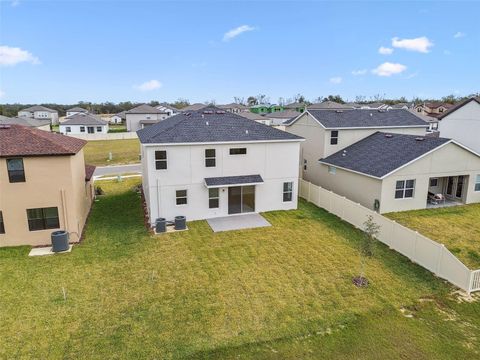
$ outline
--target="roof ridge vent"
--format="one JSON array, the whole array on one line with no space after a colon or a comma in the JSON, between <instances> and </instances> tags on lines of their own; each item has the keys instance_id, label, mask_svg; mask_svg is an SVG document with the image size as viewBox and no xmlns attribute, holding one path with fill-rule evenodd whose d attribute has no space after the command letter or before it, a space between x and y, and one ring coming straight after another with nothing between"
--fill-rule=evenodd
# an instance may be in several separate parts
<instances>
[{"instance_id":1,"label":"roof ridge vent","mask_svg":"<svg viewBox=\"0 0 480 360\"><path fill-rule=\"evenodd\" d=\"M385 138L393 138L393 134L387 133L383 136L385 136Z\"/></svg>"},{"instance_id":2,"label":"roof ridge vent","mask_svg":"<svg viewBox=\"0 0 480 360\"><path fill-rule=\"evenodd\" d=\"M207 125L205 126L209 126L209 122L207 120L205 124Z\"/></svg>"},{"instance_id":3,"label":"roof ridge vent","mask_svg":"<svg viewBox=\"0 0 480 360\"><path fill-rule=\"evenodd\" d=\"M424 141L425 139L425 137L416 137L415 140L418 141Z\"/></svg>"},{"instance_id":4,"label":"roof ridge vent","mask_svg":"<svg viewBox=\"0 0 480 360\"><path fill-rule=\"evenodd\" d=\"M336 113L343 113L343 110L336 110Z\"/></svg>"},{"instance_id":5,"label":"roof ridge vent","mask_svg":"<svg viewBox=\"0 0 480 360\"><path fill-rule=\"evenodd\" d=\"M246 128L245 132L248 136L249 133L249 130L247 129Z\"/></svg>"}]
</instances>

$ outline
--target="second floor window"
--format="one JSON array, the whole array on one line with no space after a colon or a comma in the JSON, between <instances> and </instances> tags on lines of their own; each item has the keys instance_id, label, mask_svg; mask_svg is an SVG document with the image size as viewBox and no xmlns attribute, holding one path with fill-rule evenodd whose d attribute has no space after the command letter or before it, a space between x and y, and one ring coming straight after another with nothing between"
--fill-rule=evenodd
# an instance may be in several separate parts
<instances>
[{"instance_id":1,"label":"second floor window","mask_svg":"<svg viewBox=\"0 0 480 360\"><path fill-rule=\"evenodd\" d=\"M167 152L164 150L160 150L162 151L155 151L155 166L157 170L162 170L167 169Z\"/></svg>"},{"instance_id":2,"label":"second floor window","mask_svg":"<svg viewBox=\"0 0 480 360\"><path fill-rule=\"evenodd\" d=\"M6 159L9 179L9 182L12 183L21 182L25 182L25 174L24 170L23 159L21 158L15 158L11 159Z\"/></svg>"},{"instance_id":3,"label":"second floor window","mask_svg":"<svg viewBox=\"0 0 480 360\"><path fill-rule=\"evenodd\" d=\"M5 234L5 229L4 224L2 211L0 211L0 234Z\"/></svg>"},{"instance_id":4,"label":"second floor window","mask_svg":"<svg viewBox=\"0 0 480 360\"><path fill-rule=\"evenodd\" d=\"M205 152L205 166L208 167L215 167L216 165L216 150L214 149L206 149Z\"/></svg>"},{"instance_id":5,"label":"second floor window","mask_svg":"<svg viewBox=\"0 0 480 360\"><path fill-rule=\"evenodd\" d=\"M245 155L247 153L247 149L245 148L230 148L230 152L229 150L230 155Z\"/></svg>"},{"instance_id":6,"label":"second floor window","mask_svg":"<svg viewBox=\"0 0 480 360\"><path fill-rule=\"evenodd\" d=\"M338 140L339 134L338 130L334 130L332 131L331 132L330 144L332 145L336 145L338 144Z\"/></svg>"}]
</instances>

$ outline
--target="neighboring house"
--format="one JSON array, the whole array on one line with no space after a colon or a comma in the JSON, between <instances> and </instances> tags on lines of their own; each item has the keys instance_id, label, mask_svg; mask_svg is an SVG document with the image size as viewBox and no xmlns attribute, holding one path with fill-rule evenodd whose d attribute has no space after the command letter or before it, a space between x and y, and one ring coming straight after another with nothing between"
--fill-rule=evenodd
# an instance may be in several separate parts
<instances>
[{"instance_id":1,"label":"neighboring house","mask_svg":"<svg viewBox=\"0 0 480 360\"><path fill-rule=\"evenodd\" d=\"M421 136L425 135L428 124L407 110L362 110L358 109L352 110L308 110L292 121L286 123L286 131L307 139L302 143L301 150L302 177L316 185L323 186L324 174L318 162L320 158L325 158L369 136L378 131L406 134Z\"/></svg>"},{"instance_id":2,"label":"neighboring house","mask_svg":"<svg viewBox=\"0 0 480 360\"><path fill-rule=\"evenodd\" d=\"M35 128L46 131L51 131L51 125L50 120L38 120L33 118L21 117L17 117L11 118L3 116L0 116L0 125L20 125Z\"/></svg>"},{"instance_id":3,"label":"neighboring house","mask_svg":"<svg viewBox=\"0 0 480 360\"><path fill-rule=\"evenodd\" d=\"M414 107L415 112L428 116L437 118L438 117L445 113L454 106L454 105L446 103L436 102L432 102L434 103L425 103L419 104Z\"/></svg>"},{"instance_id":4,"label":"neighboring house","mask_svg":"<svg viewBox=\"0 0 480 360\"><path fill-rule=\"evenodd\" d=\"M68 232L71 242L79 242L94 195L91 179L95 167L85 165L83 151L86 141L19 125L1 125L0 133L0 246L37 245L47 245L51 243L50 235L54 231L62 229Z\"/></svg>"},{"instance_id":5,"label":"neighboring house","mask_svg":"<svg viewBox=\"0 0 480 360\"><path fill-rule=\"evenodd\" d=\"M222 105L218 105L217 107L223 110L233 113L238 113L247 112L250 110L245 105L234 103L229 103L231 104Z\"/></svg>"},{"instance_id":6,"label":"neighboring house","mask_svg":"<svg viewBox=\"0 0 480 360\"><path fill-rule=\"evenodd\" d=\"M60 133L67 135L90 134L107 134L109 129L108 122L104 121L92 114L78 113L67 118L60 124L59 129Z\"/></svg>"},{"instance_id":7,"label":"neighboring house","mask_svg":"<svg viewBox=\"0 0 480 360\"><path fill-rule=\"evenodd\" d=\"M172 116L179 113L180 111L176 108L165 103L162 103L155 107L157 109L164 112L165 113L169 116Z\"/></svg>"},{"instance_id":8,"label":"neighboring house","mask_svg":"<svg viewBox=\"0 0 480 360\"><path fill-rule=\"evenodd\" d=\"M83 108L79 107L74 107L67 110L66 111L66 117L71 117L69 116L75 115L81 113L85 114L89 113L89 111Z\"/></svg>"},{"instance_id":9,"label":"neighboring house","mask_svg":"<svg viewBox=\"0 0 480 360\"><path fill-rule=\"evenodd\" d=\"M17 116L20 117L33 118L39 120L49 120L52 125L58 124L58 119L59 119L57 111L43 106L36 105L19 111Z\"/></svg>"},{"instance_id":10,"label":"neighboring house","mask_svg":"<svg viewBox=\"0 0 480 360\"><path fill-rule=\"evenodd\" d=\"M244 112L237 114L248 119L256 121L265 125L271 125L271 120L268 118L262 115L248 111Z\"/></svg>"},{"instance_id":11,"label":"neighboring house","mask_svg":"<svg viewBox=\"0 0 480 360\"><path fill-rule=\"evenodd\" d=\"M146 104L143 104L125 112L126 118L126 123L127 131L132 132L136 131L145 127L152 125L169 117L169 115L165 112L156 108Z\"/></svg>"},{"instance_id":12,"label":"neighboring house","mask_svg":"<svg viewBox=\"0 0 480 360\"><path fill-rule=\"evenodd\" d=\"M293 119L300 115L301 113L294 110L285 110L268 114L267 114L263 117L270 119L270 123L267 125L276 126L282 126L285 121Z\"/></svg>"},{"instance_id":13,"label":"neighboring house","mask_svg":"<svg viewBox=\"0 0 480 360\"><path fill-rule=\"evenodd\" d=\"M250 112L258 114L266 114L270 112L271 104L257 104L259 105L254 105L250 107Z\"/></svg>"},{"instance_id":14,"label":"neighboring house","mask_svg":"<svg viewBox=\"0 0 480 360\"><path fill-rule=\"evenodd\" d=\"M316 103L312 104L307 107L308 110L332 109L345 109L345 110L349 109L353 109L353 106L345 105L347 104L342 104L332 101L323 101L325 102Z\"/></svg>"},{"instance_id":15,"label":"neighboring house","mask_svg":"<svg viewBox=\"0 0 480 360\"><path fill-rule=\"evenodd\" d=\"M284 107L282 105L272 104L270 107L268 112L271 113L280 112L284 110Z\"/></svg>"},{"instance_id":16,"label":"neighboring house","mask_svg":"<svg viewBox=\"0 0 480 360\"><path fill-rule=\"evenodd\" d=\"M415 108L414 107L414 103L398 103L390 106L392 107L390 108L395 109L404 109L406 110Z\"/></svg>"},{"instance_id":17,"label":"neighboring house","mask_svg":"<svg viewBox=\"0 0 480 360\"><path fill-rule=\"evenodd\" d=\"M365 109L382 110L387 110L392 109L392 106L382 103L377 102L375 103L371 103L361 104L359 108L361 109Z\"/></svg>"},{"instance_id":18,"label":"neighboring house","mask_svg":"<svg viewBox=\"0 0 480 360\"><path fill-rule=\"evenodd\" d=\"M122 122L122 117L118 114L113 114L108 117L108 122L111 124L121 124Z\"/></svg>"},{"instance_id":19,"label":"neighboring house","mask_svg":"<svg viewBox=\"0 0 480 360\"><path fill-rule=\"evenodd\" d=\"M413 108L411 108L407 110L421 119L425 121L429 126L427 130L427 133L438 135L438 126L439 120L435 117L427 116L415 111Z\"/></svg>"},{"instance_id":20,"label":"neighboring house","mask_svg":"<svg viewBox=\"0 0 480 360\"><path fill-rule=\"evenodd\" d=\"M189 220L197 220L251 212L261 212L275 210L288 210L297 208L298 182L298 166L300 143L303 139L299 137L213 107L208 107L199 111L179 114L147 128L137 131L141 144L143 188L150 221L153 226L155 219L161 217L171 221L175 216L184 215Z\"/></svg>"},{"instance_id":21,"label":"neighboring house","mask_svg":"<svg viewBox=\"0 0 480 360\"><path fill-rule=\"evenodd\" d=\"M439 130L441 136L451 138L457 141L479 153L480 153L480 98L470 98L451 109L438 118L439 122Z\"/></svg>"},{"instance_id":22,"label":"neighboring house","mask_svg":"<svg viewBox=\"0 0 480 360\"><path fill-rule=\"evenodd\" d=\"M304 103L303 103L296 102L285 105L284 108L286 110L290 110L302 113L306 108L306 104Z\"/></svg>"},{"instance_id":23,"label":"neighboring house","mask_svg":"<svg viewBox=\"0 0 480 360\"><path fill-rule=\"evenodd\" d=\"M196 104L192 104L185 107L180 110L182 112L184 112L197 111L206 107L207 107L207 105L202 103L194 103Z\"/></svg>"},{"instance_id":24,"label":"neighboring house","mask_svg":"<svg viewBox=\"0 0 480 360\"><path fill-rule=\"evenodd\" d=\"M411 210L450 205L475 203L480 202L480 156L452 139L382 132L377 132L327 157L320 159L320 170L321 186L373 210L383 213Z\"/></svg>"}]
</instances>

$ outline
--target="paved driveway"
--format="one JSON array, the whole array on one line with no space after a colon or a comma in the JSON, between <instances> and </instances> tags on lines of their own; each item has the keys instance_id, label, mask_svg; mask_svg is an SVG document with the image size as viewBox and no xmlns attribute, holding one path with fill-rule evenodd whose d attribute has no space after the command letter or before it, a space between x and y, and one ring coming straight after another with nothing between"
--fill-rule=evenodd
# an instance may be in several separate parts
<instances>
[{"instance_id":1,"label":"paved driveway","mask_svg":"<svg viewBox=\"0 0 480 360\"><path fill-rule=\"evenodd\" d=\"M141 164L131 164L127 165L122 165L110 166L96 167L96 169L93 176L117 175L119 174L130 173L137 173L135 172L141 173Z\"/></svg>"},{"instance_id":2,"label":"paved driveway","mask_svg":"<svg viewBox=\"0 0 480 360\"><path fill-rule=\"evenodd\" d=\"M259 214L255 213L248 214L236 215L231 216L208 219L207 221L210 226L214 232L218 232L225 231L246 229L271 226L271 224Z\"/></svg>"}]
</instances>

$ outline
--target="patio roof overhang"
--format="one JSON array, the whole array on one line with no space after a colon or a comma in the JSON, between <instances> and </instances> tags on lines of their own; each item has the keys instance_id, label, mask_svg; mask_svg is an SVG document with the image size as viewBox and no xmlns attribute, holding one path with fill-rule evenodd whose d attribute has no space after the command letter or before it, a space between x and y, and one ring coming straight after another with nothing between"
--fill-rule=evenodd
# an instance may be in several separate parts
<instances>
[{"instance_id":1,"label":"patio roof overhang","mask_svg":"<svg viewBox=\"0 0 480 360\"><path fill-rule=\"evenodd\" d=\"M253 175L228 176L222 177L212 177L204 179L206 188L215 188L233 186L244 186L260 184L264 182L262 178L258 173Z\"/></svg>"}]
</instances>

